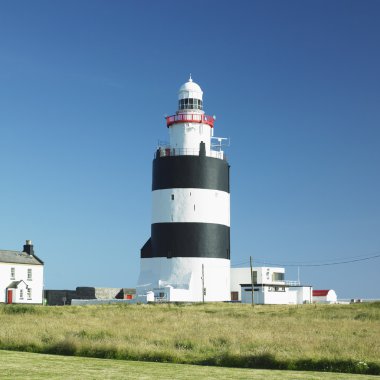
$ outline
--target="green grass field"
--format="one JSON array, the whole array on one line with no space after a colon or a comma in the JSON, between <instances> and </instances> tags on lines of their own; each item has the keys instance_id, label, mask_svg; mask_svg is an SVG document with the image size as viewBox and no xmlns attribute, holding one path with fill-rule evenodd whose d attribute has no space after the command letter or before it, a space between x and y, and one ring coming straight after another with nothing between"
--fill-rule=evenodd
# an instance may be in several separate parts
<instances>
[{"instance_id":1,"label":"green grass field","mask_svg":"<svg viewBox=\"0 0 380 380\"><path fill-rule=\"evenodd\" d=\"M301 371L297 372L292 371L265 370L215 367L177 364L140 362L105 359L84 358L5 351L0 351L0 357L1 367L0 378L12 380L23 379L37 380L50 379L155 379L159 380L164 379L200 379L204 380L211 379L234 379L238 380L251 379L282 380L312 380L357 380L376 379L376 376L345 374L309 372Z\"/></svg>"},{"instance_id":2,"label":"green grass field","mask_svg":"<svg viewBox=\"0 0 380 380\"><path fill-rule=\"evenodd\" d=\"M168 363L196 364L229 367L329 371L380 375L380 302L371 304L275 306L255 306L236 304L211 304L177 305L172 304L53 307L14 305L0 305L0 349L75 356L146 361Z\"/></svg>"}]
</instances>

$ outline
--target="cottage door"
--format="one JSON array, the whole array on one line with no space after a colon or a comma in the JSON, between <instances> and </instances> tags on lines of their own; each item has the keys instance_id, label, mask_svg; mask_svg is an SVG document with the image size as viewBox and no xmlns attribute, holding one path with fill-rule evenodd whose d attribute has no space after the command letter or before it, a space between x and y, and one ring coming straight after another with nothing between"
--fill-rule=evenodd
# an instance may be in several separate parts
<instances>
[{"instance_id":1,"label":"cottage door","mask_svg":"<svg viewBox=\"0 0 380 380\"><path fill-rule=\"evenodd\" d=\"M7 292L7 302L8 304L12 304L13 302L13 291L12 289L8 289Z\"/></svg>"}]
</instances>

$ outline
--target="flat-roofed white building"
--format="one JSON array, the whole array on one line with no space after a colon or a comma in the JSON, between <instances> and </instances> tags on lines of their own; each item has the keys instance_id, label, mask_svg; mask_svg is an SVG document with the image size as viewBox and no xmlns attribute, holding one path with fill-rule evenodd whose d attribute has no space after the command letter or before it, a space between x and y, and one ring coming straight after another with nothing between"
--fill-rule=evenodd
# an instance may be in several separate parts
<instances>
[{"instance_id":1,"label":"flat-roofed white building","mask_svg":"<svg viewBox=\"0 0 380 380\"><path fill-rule=\"evenodd\" d=\"M253 267L253 281L254 283L275 285L274 284L280 285L284 285L285 273L285 269L277 267ZM241 284L251 284L251 273L250 268L245 267L243 268L231 268L230 282L231 284L231 301L241 301Z\"/></svg>"},{"instance_id":2,"label":"flat-roofed white building","mask_svg":"<svg viewBox=\"0 0 380 380\"><path fill-rule=\"evenodd\" d=\"M312 286L302 285L297 281L285 281L285 269L277 267L252 267L254 288L253 291L254 304L299 304L312 302ZM231 301L240 301L243 303L252 303L252 281L250 268L231 268Z\"/></svg>"}]
</instances>

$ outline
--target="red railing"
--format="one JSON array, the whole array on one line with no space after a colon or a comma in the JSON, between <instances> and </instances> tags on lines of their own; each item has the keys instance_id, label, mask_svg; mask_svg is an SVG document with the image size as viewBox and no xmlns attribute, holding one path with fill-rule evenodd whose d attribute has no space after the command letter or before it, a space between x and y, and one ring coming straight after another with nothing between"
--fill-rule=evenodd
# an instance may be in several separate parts
<instances>
[{"instance_id":1,"label":"red railing","mask_svg":"<svg viewBox=\"0 0 380 380\"><path fill-rule=\"evenodd\" d=\"M173 124L186 122L190 122L208 124L212 129L214 126L214 119L213 117L209 115L191 114L179 114L175 115L166 117L167 128Z\"/></svg>"}]
</instances>

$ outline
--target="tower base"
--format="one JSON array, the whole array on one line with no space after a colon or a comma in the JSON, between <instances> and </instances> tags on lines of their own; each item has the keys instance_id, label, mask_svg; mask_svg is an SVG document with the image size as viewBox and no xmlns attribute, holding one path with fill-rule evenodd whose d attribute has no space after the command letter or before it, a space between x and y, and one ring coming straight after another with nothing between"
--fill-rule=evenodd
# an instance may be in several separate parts
<instances>
[{"instance_id":1,"label":"tower base","mask_svg":"<svg viewBox=\"0 0 380 380\"><path fill-rule=\"evenodd\" d=\"M154 258L141 258L141 270L136 291L138 296L144 296L149 294L149 300L160 302L200 302L203 300L209 302L226 301L230 301L230 260L217 258L181 257L165 258L167 257L158 257ZM204 280L202 280L202 264L203 266ZM204 283L204 293L202 289Z\"/></svg>"}]
</instances>

